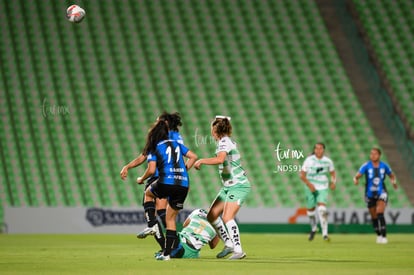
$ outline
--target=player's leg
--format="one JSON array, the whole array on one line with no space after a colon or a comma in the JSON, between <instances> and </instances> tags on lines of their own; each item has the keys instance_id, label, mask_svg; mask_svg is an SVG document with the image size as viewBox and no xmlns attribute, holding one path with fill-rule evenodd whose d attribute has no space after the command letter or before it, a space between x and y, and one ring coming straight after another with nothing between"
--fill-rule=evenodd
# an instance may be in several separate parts
<instances>
[{"instance_id":1,"label":"player's leg","mask_svg":"<svg viewBox=\"0 0 414 275\"><path fill-rule=\"evenodd\" d=\"M161 245L161 229L158 224L155 214L155 200L158 195L157 196L156 190L159 188L157 184L155 184L151 187L149 187L145 190L144 203L144 211L147 222L147 228L146 228L141 232L137 234L137 238L146 238L146 236L151 235L157 235L160 240L159 244ZM157 241L159 240L156 237Z\"/></svg>"},{"instance_id":2,"label":"player's leg","mask_svg":"<svg viewBox=\"0 0 414 275\"><path fill-rule=\"evenodd\" d=\"M384 213L386 205L386 201L380 197L381 198L377 201L376 208L377 217L378 217L379 230L381 237L381 244L385 244L388 243L386 236L386 223Z\"/></svg>"},{"instance_id":3,"label":"player's leg","mask_svg":"<svg viewBox=\"0 0 414 275\"><path fill-rule=\"evenodd\" d=\"M378 200L371 198L365 198L367 204L368 210L370 214L372 222L372 225L377 235L376 243L380 243L382 242L382 238L381 233L379 227L379 223L377 214L376 209L376 201Z\"/></svg>"},{"instance_id":4,"label":"player's leg","mask_svg":"<svg viewBox=\"0 0 414 275\"><path fill-rule=\"evenodd\" d=\"M328 189L324 189L326 190L318 190L317 193L317 199L316 197L317 203L317 210L320 223L321 226L323 239L326 241L330 241L329 237L328 236L328 214L327 209L328 193Z\"/></svg>"},{"instance_id":5,"label":"player's leg","mask_svg":"<svg viewBox=\"0 0 414 275\"><path fill-rule=\"evenodd\" d=\"M309 235L308 240L311 241L313 240L317 230L317 224L315 208L316 206L316 202L315 195L310 191L308 187L305 187L305 196L306 200L307 216L308 216L311 229L311 231Z\"/></svg>"},{"instance_id":6,"label":"player's leg","mask_svg":"<svg viewBox=\"0 0 414 275\"><path fill-rule=\"evenodd\" d=\"M229 258L240 259L245 257L245 253L243 252L240 238L240 234L238 226L234 218L240 207L236 202L226 202L225 205L223 215L223 220L225 224L231 240L232 240L233 246L233 255Z\"/></svg>"},{"instance_id":7,"label":"player's leg","mask_svg":"<svg viewBox=\"0 0 414 275\"><path fill-rule=\"evenodd\" d=\"M161 260L168 260L170 256L172 248L178 243L178 240L176 228L176 218L178 214L179 210L180 209L175 209L168 205L166 211L166 225L167 223L166 232L166 238L163 256L164 256Z\"/></svg>"},{"instance_id":8,"label":"player's leg","mask_svg":"<svg viewBox=\"0 0 414 275\"><path fill-rule=\"evenodd\" d=\"M229 259L233 260L237 259L241 259L247 256L243 251L241 242L241 238L239 228L235 220L235 218L240 208L251 189L250 186L236 185L237 186L231 187L227 195L226 200L223 211L222 218L227 228L229 234L234 246L233 251L233 255Z\"/></svg>"},{"instance_id":9,"label":"player's leg","mask_svg":"<svg viewBox=\"0 0 414 275\"><path fill-rule=\"evenodd\" d=\"M166 211L166 232L165 245L163 254L158 257L157 256L157 260L169 260L171 252L174 248L177 248L179 243L176 228L176 219L179 212L184 206L184 202L187 196L188 192L188 188L180 186L170 185L165 185L166 191L169 195L168 203Z\"/></svg>"},{"instance_id":10,"label":"player's leg","mask_svg":"<svg viewBox=\"0 0 414 275\"><path fill-rule=\"evenodd\" d=\"M157 199L156 202L156 211L157 215L161 221L165 229L166 227L166 221L165 214L166 216L166 211L167 203L168 205L167 199L163 198L164 199Z\"/></svg>"},{"instance_id":11,"label":"player's leg","mask_svg":"<svg viewBox=\"0 0 414 275\"><path fill-rule=\"evenodd\" d=\"M223 188L217 196L210 207L207 217L208 221L212 224L221 240L224 242L225 246L222 251L217 254L217 258L222 258L233 252L233 243L229 235L226 227L221 217L224 207L224 202L225 196Z\"/></svg>"}]
</instances>

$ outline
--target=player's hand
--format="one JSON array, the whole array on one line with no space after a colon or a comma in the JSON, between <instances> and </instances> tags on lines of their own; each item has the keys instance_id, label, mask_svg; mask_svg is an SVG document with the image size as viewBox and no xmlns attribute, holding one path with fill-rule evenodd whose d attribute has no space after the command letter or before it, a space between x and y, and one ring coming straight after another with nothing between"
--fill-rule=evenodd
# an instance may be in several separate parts
<instances>
[{"instance_id":1,"label":"player's hand","mask_svg":"<svg viewBox=\"0 0 414 275\"><path fill-rule=\"evenodd\" d=\"M337 189L336 188L336 183L331 183L330 185L330 189L333 190Z\"/></svg>"},{"instance_id":2,"label":"player's hand","mask_svg":"<svg viewBox=\"0 0 414 275\"><path fill-rule=\"evenodd\" d=\"M122 180L125 180L128 174L128 168L125 166L124 166L121 171L120 174Z\"/></svg>"},{"instance_id":3,"label":"player's hand","mask_svg":"<svg viewBox=\"0 0 414 275\"><path fill-rule=\"evenodd\" d=\"M355 176L353 179L354 185L358 185L358 183L359 183L357 178Z\"/></svg>"},{"instance_id":4,"label":"player's hand","mask_svg":"<svg viewBox=\"0 0 414 275\"><path fill-rule=\"evenodd\" d=\"M143 184L144 182L144 181L142 177L138 177L137 179L137 183L139 184Z\"/></svg>"},{"instance_id":5,"label":"player's hand","mask_svg":"<svg viewBox=\"0 0 414 275\"><path fill-rule=\"evenodd\" d=\"M196 170L200 170L201 168L201 164L202 166L201 160L197 160L194 164L194 167Z\"/></svg>"}]
</instances>

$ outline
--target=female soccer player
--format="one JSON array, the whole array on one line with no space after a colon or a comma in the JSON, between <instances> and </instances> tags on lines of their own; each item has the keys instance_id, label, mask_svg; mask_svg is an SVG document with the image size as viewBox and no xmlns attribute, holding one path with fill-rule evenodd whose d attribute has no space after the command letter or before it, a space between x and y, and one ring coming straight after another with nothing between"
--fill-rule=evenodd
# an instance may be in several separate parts
<instances>
[{"instance_id":1,"label":"female soccer player","mask_svg":"<svg viewBox=\"0 0 414 275\"><path fill-rule=\"evenodd\" d=\"M188 191L190 181L187 172L195 163L197 156L182 144L174 140L168 139L168 126L166 120L159 119L149 132L143 154L148 156L148 167L142 176L137 179L137 183L141 184L158 170L158 179L151 184L145 191L144 209L147 219L148 227L138 235L142 237L148 235L157 234L157 222L155 216L155 198L167 198L168 204L166 211L166 239L163 253L156 259L161 260L169 260L171 249L177 241L176 226L176 217L178 213L183 207ZM184 157L188 158L187 164L184 161Z\"/></svg>"},{"instance_id":2,"label":"female soccer player","mask_svg":"<svg viewBox=\"0 0 414 275\"><path fill-rule=\"evenodd\" d=\"M179 143L185 144L179 132L179 127L182 126L181 117L178 112L172 113L164 112L157 118L157 122L160 118L161 119L166 121L169 129L169 139L175 140ZM120 173L122 180L125 180L128 174L128 170L139 166L147 160L147 156L141 153L139 156L123 167ZM156 199L156 211L157 215L161 220L164 227L166 229L165 212L166 214L167 200L165 199ZM154 237L159 244L162 251L165 243L165 239L160 224L159 227L157 231L160 234L155 234ZM148 179L146 184L144 190L146 190L150 184L158 178L158 171L156 170L154 174ZM146 235L142 236L138 234L137 235L138 238L146 237ZM144 203L144 197L143 199L143 205Z\"/></svg>"},{"instance_id":3,"label":"female soccer player","mask_svg":"<svg viewBox=\"0 0 414 275\"><path fill-rule=\"evenodd\" d=\"M203 209L194 209L186 219L183 224L183 228L179 234L179 240L180 242L177 248L171 254L171 258L199 258L199 254L202 247L208 244L211 249L215 248L220 240L218 236L214 227L208 222L207 217L207 211Z\"/></svg>"},{"instance_id":4,"label":"female soccer player","mask_svg":"<svg viewBox=\"0 0 414 275\"><path fill-rule=\"evenodd\" d=\"M376 242L379 244L384 244L388 243L386 236L386 223L384 213L388 199L387 189L384 182L387 174L390 178L394 189L397 189L396 179L389 166L380 160L381 154L381 150L375 147L371 149L370 156L370 160L362 165L353 180L356 186L359 182L359 178L365 175L366 182L365 189L365 201L370 213L374 229L377 234Z\"/></svg>"},{"instance_id":5,"label":"female soccer player","mask_svg":"<svg viewBox=\"0 0 414 275\"><path fill-rule=\"evenodd\" d=\"M328 196L328 187L333 191L336 187L336 174L332 160L324 155L325 149L325 145L322 143L316 143L313 150L313 154L306 158L302 166L300 177L305 184L307 214L309 218L311 227L311 231L308 240L312 241L316 233L317 227L315 212L316 206L322 230L323 239L326 241L330 241L328 234L327 206ZM331 177L331 180L329 184L329 173Z\"/></svg>"},{"instance_id":6,"label":"female soccer player","mask_svg":"<svg viewBox=\"0 0 414 275\"><path fill-rule=\"evenodd\" d=\"M222 258L233 252L233 255L228 259L243 259L246 255L242 249L239 230L235 217L245 199L251 190L251 185L241 164L240 154L234 141L230 138L232 133L232 126L230 122L231 117L216 116L211 125L211 133L215 140L218 141L216 151L216 157L200 159L195 163L195 169L200 169L202 165L219 165L219 172L223 185L211 206L207 216L209 221L215 228L220 237L225 243L225 247L216 257Z\"/></svg>"}]
</instances>

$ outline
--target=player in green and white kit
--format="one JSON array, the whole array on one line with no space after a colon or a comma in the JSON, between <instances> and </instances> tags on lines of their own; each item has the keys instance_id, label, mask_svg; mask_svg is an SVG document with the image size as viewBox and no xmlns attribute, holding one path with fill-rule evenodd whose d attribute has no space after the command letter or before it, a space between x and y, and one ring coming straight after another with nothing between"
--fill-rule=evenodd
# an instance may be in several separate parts
<instances>
[{"instance_id":1,"label":"player in green and white kit","mask_svg":"<svg viewBox=\"0 0 414 275\"><path fill-rule=\"evenodd\" d=\"M306 195L306 200L307 214L310 220L311 230L309 237L309 241L313 241L317 228L317 224L315 214L316 205L322 232L323 238L325 241L329 241L328 232L327 207L328 195L328 188L334 190L336 186L336 174L332 160L325 156L324 157L325 145L322 143L315 144L313 154L306 158L303 164L300 177L301 179L306 185L305 191ZM329 174L331 178L329 182Z\"/></svg>"},{"instance_id":2,"label":"player in green and white kit","mask_svg":"<svg viewBox=\"0 0 414 275\"><path fill-rule=\"evenodd\" d=\"M199 254L202 247L208 244L211 249L215 248L219 241L219 237L217 236L215 228L208 222L207 217L207 211L203 209L196 209L192 211L183 224L183 229L178 234L178 236L180 243L177 250L176 248L171 254L172 258L199 258Z\"/></svg>"},{"instance_id":3,"label":"player in green and white kit","mask_svg":"<svg viewBox=\"0 0 414 275\"><path fill-rule=\"evenodd\" d=\"M213 137L218 141L216 152L216 156L211 158L199 159L195 164L195 169L200 169L201 165L219 165L219 172L223 185L211 206L208 215L208 220L214 227L225 244L224 250L217 254L217 258L222 258L233 252L233 254L229 259L233 260L238 259L243 259L246 255L242 249L239 230L238 226L235 220L236 215L251 190L251 185L241 164L241 158L236 144L231 138L232 128L229 117L217 116L211 125L211 132ZM218 218L222 216L222 221Z\"/></svg>"}]
</instances>

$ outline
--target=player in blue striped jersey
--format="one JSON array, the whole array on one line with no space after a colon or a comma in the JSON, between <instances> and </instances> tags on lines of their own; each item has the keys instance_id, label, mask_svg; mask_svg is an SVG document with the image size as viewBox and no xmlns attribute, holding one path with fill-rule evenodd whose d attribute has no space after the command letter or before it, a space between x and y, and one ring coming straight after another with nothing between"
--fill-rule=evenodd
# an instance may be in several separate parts
<instances>
[{"instance_id":1,"label":"player in blue striped jersey","mask_svg":"<svg viewBox=\"0 0 414 275\"><path fill-rule=\"evenodd\" d=\"M187 171L193 166L197 156L184 145L174 140L168 139L168 122L160 118L150 130L147 137L147 142L143 153L148 156L148 166L144 174L136 180L138 184L143 184L146 179L152 175L158 170L158 179L152 183L145 191L144 210L146 215L148 227L138 235L144 238L146 235L157 234L158 227L155 215L155 198L167 198L168 204L166 211L166 240L163 254L157 259L162 260L169 260L170 256L171 248L176 246L178 241L176 231L176 217L178 213L183 207L187 195L190 182ZM186 164L183 157L189 158Z\"/></svg>"},{"instance_id":2,"label":"player in blue striped jersey","mask_svg":"<svg viewBox=\"0 0 414 275\"><path fill-rule=\"evenodd\" d=\"M184 144L183 139L179 132L179 127L182 126L181 117L178 112L172 113L168 113L164 111L157 119L157 120L161 119L167 121L169 131L168 135L170 140L175 140L179 143ZM125 180L128 174L128 170L139 166L147 160L147 156L142 153L139 156L123 167L120 173L121 179ZM158 199L155 201L156 205L156 215L160 218L164 228L166 228L165 213L166 213L167 201L166 199ZM155 234L154 237L159 244L162 250L165 243L164 235L161 229L161 225L159 225L159 234ZM148 179L144 189L145 191L149 185L158 178L158 171L156 170L154 174ZM140 238L139 233L136 237ZM144 197L143 199L143 205L144 203Z\"/></svg>"},{"instance_id":3,"label":"player in blue striped jersey","mask_svg":"<svg viewBox=\"0 0 414 275\"><path fill-rule=\"evenodd\" d=\"M370 154L370 160L362 165L354 178L354 184L358 185L359 178L365 175L366 182L365 189L365 200L371 216L373 227L377 234L377 243L382 244L388 243L386 236L386 223L384 213L388 199L388 195L385 183L386 174L390 177L394 189L397 189L396 179L389 166L380 160L381 154L381 150L378 148L372 148Z\"/></svg>"}]
</instances>

